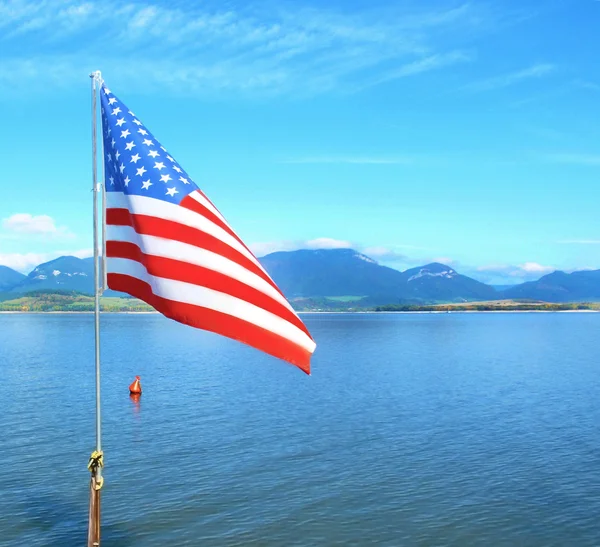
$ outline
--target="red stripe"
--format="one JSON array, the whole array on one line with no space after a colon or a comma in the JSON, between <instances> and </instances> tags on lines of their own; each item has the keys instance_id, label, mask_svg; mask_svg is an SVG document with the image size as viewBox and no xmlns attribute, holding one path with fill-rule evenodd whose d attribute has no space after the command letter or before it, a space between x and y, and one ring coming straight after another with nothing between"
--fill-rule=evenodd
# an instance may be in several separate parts
<instances>
[{"instance_id":1,"label":"red stripe","mask_svg":"<svg viewBox=\"0 0 600 547\"><path fill-rule=\"evenodd\" d=\"M131 214L128 209L116 208L106 208L106 225L131 226L139 234L149 235L177 241L195 246L215 253L225 257L259 276L279 292L280 291L271 278L265 273L263 269L243 254L217 238L198 229L176 222L146 215Z\"/></svg>"},{"instance_id":2,"label":"red stripe","mask_svg":"<svg viewBox=\"0 0 600 547\"><path fill-rule=\"evenodd\" d=\"M185 208L203 216L221 228L234 238L243 246L248 250L249 250L243 242L226 222L209 209L199 202L192 198L190 194L181 201L179 205Z\"/></svg>"},{"instance_id":3,"label":"red stripe","mask_svg":"<svg viewBox=\"0 0 600 547\"><path fill-rule=\"evenodd\" d=\"M108 240L106 244L107 257L121 258L133 260L143 264L150 275L197 285L224 293L257 306L289 322L311 337L303 322L287 307L260 291L226 275L204 267L173 259L146 254L134 243Z\"/></svg>"},{"instance_id":4,"label":"red stripe","mask_svg":"<svg viewBox=\"0 0 600 547\"><path fill-rule=\"evenodd\" d=\"M150 285L136 278L121 274L108 273L108 288L118 291L127 293L145 302L164 315L176 321L198 328L216 333L239 341L295 365L310 375L310 352L298 345L286 339L267 330L233 316L195 305L176 302L154 295Z\"/></svg>"},{"instance_id":5,"label":"red stripe","mask_svg":"<svg viewBox=\"0 0 600 547\"><path fill-rule=\"evenodd\" d=\"M179 205L185 208L203 216L215 224L219 226L238 241L252 256L255 256L249 248L228 224L209 209L191 197L191 193L181 201ZM217 210L210 200L199 190L194 191L201 195ZM274 288L283 296L285 297L277 285L271 283Z\"/></svg>"},{"instance_id":6,"label":"red stripe","mask_svg":"<svg viewBox=\"0 0 600 547\"><path fill-rule=\"evenodd\" d=\"M238 241L252 256L255 256L249 248L227 223L227 222L218 216L205 206L191 197L194 192L191 193L181 201L179 205L203 216L219 226ZM210 200L199 190L194 190L203 197L217 210Z\"/></svg>"}]
</instances>

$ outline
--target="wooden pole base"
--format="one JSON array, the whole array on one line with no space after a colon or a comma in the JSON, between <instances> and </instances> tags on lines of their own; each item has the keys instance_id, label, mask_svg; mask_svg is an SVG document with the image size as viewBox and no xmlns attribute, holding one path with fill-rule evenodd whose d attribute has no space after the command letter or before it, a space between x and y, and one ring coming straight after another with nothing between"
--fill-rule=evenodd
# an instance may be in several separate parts
<instances>
[{"instance_id":1,"label":"wooden pole base","mask_svg":"<svg viewBox=\"0 0 600 547\"><path fill-rule=\"evenodd\" d=\"M90 486L89 518L88 523L88 536L87 547L96 547L100 546L100 490L96 488L96 477L92 475Z\"/></svg>"}]
</instances>

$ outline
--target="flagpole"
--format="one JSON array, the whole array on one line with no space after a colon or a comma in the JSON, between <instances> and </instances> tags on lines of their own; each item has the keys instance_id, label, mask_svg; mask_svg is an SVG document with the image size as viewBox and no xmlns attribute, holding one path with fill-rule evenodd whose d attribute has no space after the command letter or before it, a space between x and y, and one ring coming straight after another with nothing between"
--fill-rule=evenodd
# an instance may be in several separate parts
<instances>
[{"instance_id":1,"label":"flagpole","mask_svg":"<svg viewBox=\"0 0 600 547\"><path fill-rule=\"evenodd\" d=\"M103 462L103 456L101 442L101 413L100 380L100 297L101 291L100 287L98 242L98 195L100 191L97 174L97 87L102 81L100 71L89 74L92 81L92 156L93 164L92 168L93 182L93 239L94 261L94 285L95 307L94 313L95 323L95 376L96 398L96 449L91 455L88 467L91 473L88 524L88 547L95 547L100 545L100 490L103 484L102 470Z\"/></svg>"}]
</instances>

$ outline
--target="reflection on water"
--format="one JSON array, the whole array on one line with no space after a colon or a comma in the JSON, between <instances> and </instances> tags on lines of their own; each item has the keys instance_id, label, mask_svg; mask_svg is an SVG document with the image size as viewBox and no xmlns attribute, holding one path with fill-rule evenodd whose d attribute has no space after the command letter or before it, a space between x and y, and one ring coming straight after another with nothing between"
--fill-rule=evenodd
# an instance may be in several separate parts
<instances>
[{"instance_id":1,"label":"reflection on water","mask_svg":"<svg viewBox=\"0 0 600 547\"><path fill-rule=\"evenodd\" d=\"M134 393L130 393L129 397L132 402L134 406L134 411L136 414L140 412L140 404L141 394Z\"/></svg>"}]
</instances>

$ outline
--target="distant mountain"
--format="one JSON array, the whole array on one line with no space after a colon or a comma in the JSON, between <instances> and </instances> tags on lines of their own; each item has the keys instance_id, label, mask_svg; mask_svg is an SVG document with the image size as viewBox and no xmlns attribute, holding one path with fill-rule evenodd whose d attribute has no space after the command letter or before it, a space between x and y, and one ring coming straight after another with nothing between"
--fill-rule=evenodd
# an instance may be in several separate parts
<instances>
[{"instance_id":1,"label":"distant mountain","mask_svg":"<svg viewBox=\"0 0 600 547\"><path fill-rule=\"evenodd\" d=\"M93 294L94 290L93 275L93 259L81 259L71 256L64 256L39 265L26 277L17 284L11 288L11 292L25 293L26 292L40 290L52 290L77 291L86 294Z\"/></svg>"},{"instance_id":2,"label":"distant mountain","mask_svg":"<svg viewBox=\"0 0 600 547\"><path fill-rule=\"evenodd\" d=\"M600 301L600 270L592 271L579 271L569 274L559 271L546 275L536 281L524 283L506 290L502 294L503 298L518 299L532 299L553 302Z\"/></svg>"},{"instance_id":3,"label":"distant mountain","mask_svg":"<svg viewBox=\"0 0 600 547\"><path fill-rule=\"evenodd\" d=\"M498 298L498 293L490 286L463 275L457 273L454 269L439 263L433 263L425 266L409 269L402 273L404 285L401 289L400 296L407 301L434 302L445 301L443 302L474 300L492 300Z\"/></svg>"},{"instance_id":4,"label":"distant mountain","mask_svg":"<svg viewBox=\"0 0 600 547\"><path fill-rule=\"evenodd\" d=\"M552 302L600 301L600 271L581 271L570 274L555 272L536 281L510 287L502 291L463 275L447 265L435 263L407 270L403 272L381 265L366 255L351 249L331 249L327 250L304 250L271 253L259 260L289 300L311 300L326 308L396 304L427 304L508 299L528 299ZM7 267L0 266L0 292L4 295L43 290L75 291L89 295L93 295L93 258L80 259L72 256L64 256L37 266L27 277ZM109 290L105 296L126 296Z\"/></svg>"},{"instance_id":5,"label":"distant mountain","mask_svg":"<svg viewBox=\"0 0 600 547\"><path fill-rule=\"evenodd\" d=\"M0 291L8 291L25 279L26 276L8 267L0 265Z\"/></svg>"},{"instance_id":6,"label":"distant mountain","mask_svg":"<svg viewBox=\"0 0 600 547\"><path fill-rule=\"evenodd\" d=\"M484 300L498 297L497 292L489 286L457 273L454 269L439 263L435 263L401 272L381 265L367 256L351 249L334 249L330 250L304 250L272 253L259 260L288 298L340 297L345 296L366 297L368 303L422 302Z\"/></svg>"},{"instance_id":7,"label":"distant mountain","mask_svg":"<svg viewBox=\"0 0 600 547\"><path fill-rule=\"evenodd\" d=\"M376 261L360 253L350 249L329 249L327 250L301 250L286 252L276 252L261 258L260 261L282 291L288 298L330 296L363 296L381 294L395 294L401 281L401 273L397 270L379 265Z\"/></svg>"}]
</instances>

